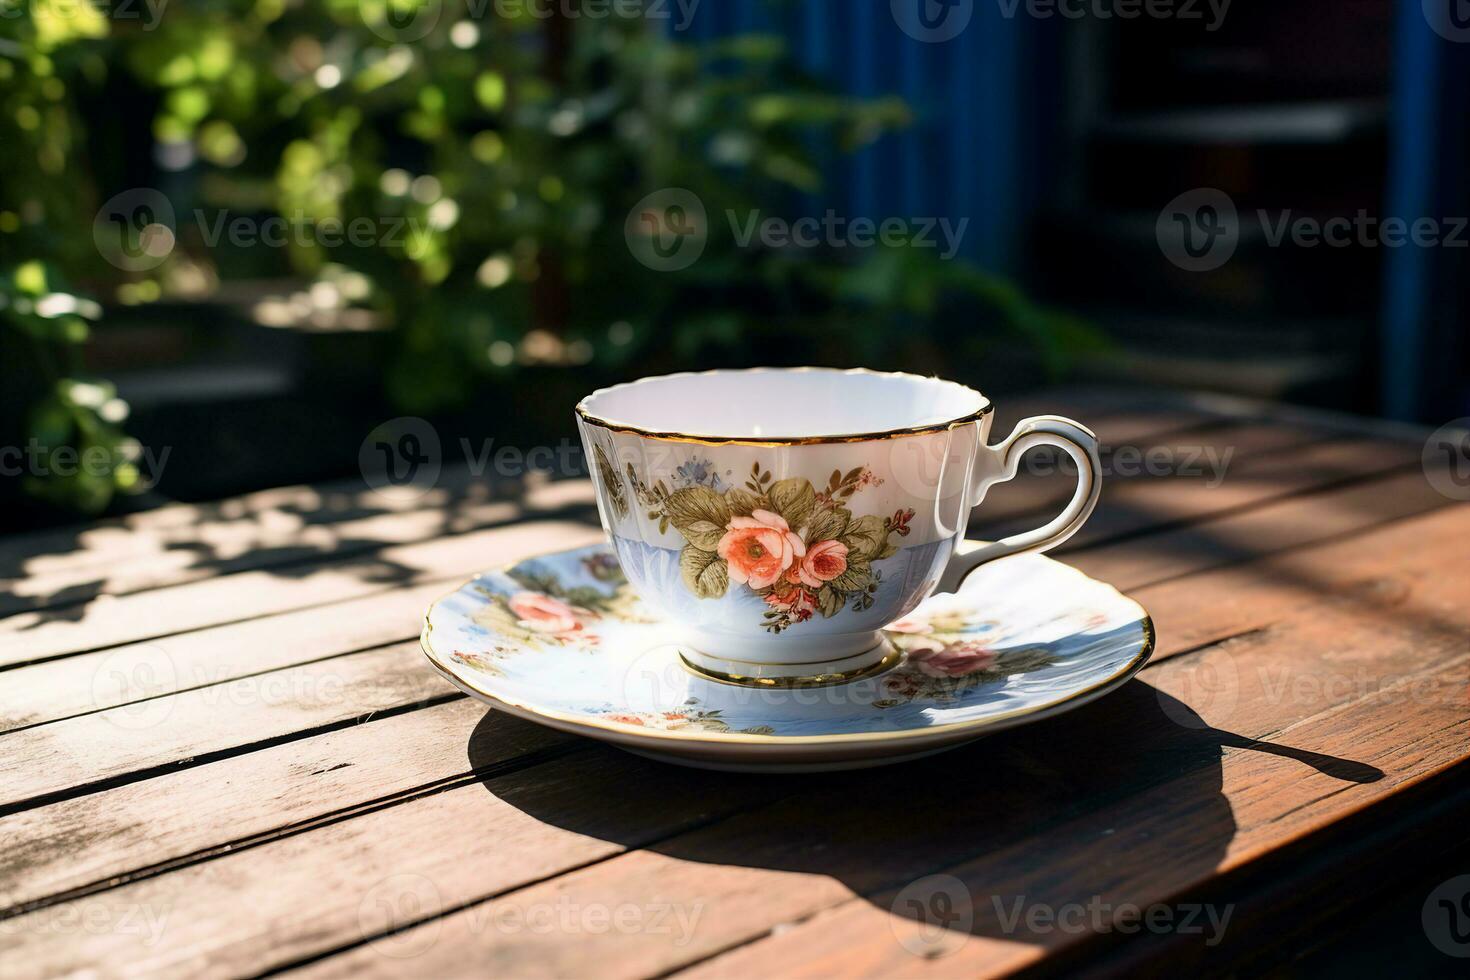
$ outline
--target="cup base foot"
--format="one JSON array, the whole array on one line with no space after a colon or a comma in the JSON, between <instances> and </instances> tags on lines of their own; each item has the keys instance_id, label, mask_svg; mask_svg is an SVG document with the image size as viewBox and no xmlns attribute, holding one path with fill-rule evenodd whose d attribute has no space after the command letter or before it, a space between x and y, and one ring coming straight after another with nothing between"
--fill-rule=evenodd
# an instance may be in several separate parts
<instances>
[{"instance_id":1,"label":"cup base foot","mask_svg":"<svg viewBox=\"0 0 1470 980\"><path fill-rule=\"evenodd\" d=\"M880 674L897 665L903 654L891 640L882 637L874 646L859 653L835 660L795 664L766 664L720 658L688 648L680 648L679 659L685 668L699 677L732 685L762 689L829 686L848 683Z\"/></svg>"}]
</instances>

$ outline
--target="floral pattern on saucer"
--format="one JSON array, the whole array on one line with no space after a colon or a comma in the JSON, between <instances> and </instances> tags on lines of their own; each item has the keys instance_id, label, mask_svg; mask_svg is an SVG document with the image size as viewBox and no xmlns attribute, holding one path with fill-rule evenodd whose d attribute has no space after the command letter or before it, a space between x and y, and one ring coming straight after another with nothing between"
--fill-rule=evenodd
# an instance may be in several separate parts
<instances>
[{"instance_id":1,"label":"floral pattern on saucer","mask_svg":"<svg viewBox=\"0 0 1470 980\"><path fill-rule=\"evenodd\" d=\"M684 670L678 656L681 634L649 613L627 584L606 544L542 556L477 578L430 608L423 642L430 659L464 689L523 715L600 737L611 730L624 742L667 739L698 742L808 743L836 738L878 741L931 730L975 732L1090 698L1129 677L1146 659L1153 640L1147 616L1136 603L1062 563L1039 556L1017 556L980 567L959 593L932 596L886 634L905 655L901 665L877 676L821 689L755 689L719 683Z\"/></svg>"}]
</instances>

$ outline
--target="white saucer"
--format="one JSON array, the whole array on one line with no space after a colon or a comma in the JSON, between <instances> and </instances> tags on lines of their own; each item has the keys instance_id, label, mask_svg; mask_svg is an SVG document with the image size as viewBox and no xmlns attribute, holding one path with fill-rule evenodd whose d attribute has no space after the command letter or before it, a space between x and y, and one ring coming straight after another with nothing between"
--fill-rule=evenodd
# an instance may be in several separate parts
<instances>
[{"instance_id":1,"label":"white saucer","mask_svg":"<svg viewBox=\"0 0 1470 980\"><path fill-rule=\"evenodd\" d=\"M535 557L504 570L487 572L430 606L421 642L431 662L456 686L506 712L553 728L596 738L663 761L712 769L793 772L858 768L898 762L950 748L991 732L1055 715L1100 697L1119 686L1141 668L1153 649L1153 627L1144 609L1115 590L1053 559L1031 554L995 561L973 572L959 593L935 595L885 633L894 649L887 668L854 681L823 687L756 689L699 675L685 666L669 625L654 618L627 586L610 547L603 545Z\"/></svg>"}]
</instances>

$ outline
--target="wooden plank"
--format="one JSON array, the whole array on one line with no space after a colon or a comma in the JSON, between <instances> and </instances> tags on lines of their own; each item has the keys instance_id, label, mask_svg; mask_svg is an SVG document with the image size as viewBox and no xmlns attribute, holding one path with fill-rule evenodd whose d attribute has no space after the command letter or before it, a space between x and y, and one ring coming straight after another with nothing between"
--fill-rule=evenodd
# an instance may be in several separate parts
<instances>
[{"instance_id":1,"label":"wooden plank","mask_svg":"<svg viewBox=\"0 0 1470 980\"><path fill-rule=\"evenodd\" d=\"M360 935L406 908L449 909L458 899L533 881L728 816L750 803L768 798L778 784L662 767L614 750L597 748L595 766L562 759L490 780L415 799L107 891L10 918L0 929L0 954L15 976L49 976L99 964L126 964L127 971L152 976L244 975ZM158 930L111 928L57 944L51 930L66 915L115 922L128 910ZM550 832L538 813L584 807L595 798L592 823L598 833ZM655 813L647 810L645 793L664 801ZM287 914L270 927L274 909ZM636 780L640 793L626 792Z\"/></svg>"},{"instance_id":2,"label":"wooden plank","mask_svg":"<svg viewBox=\"0 0 1470 980\"><path fill-rule=\"evenodd\" d=\"M1098 434L1102 441L1103 493L1098 512L1083 533L1087 533L1117 507L1130 507L1129 501L1137 497L1159 496L1159 487L1169 487L1169 499L1210 500L1223 472L1232 481L1247 460L1278 457L1332 438L1332 430L1247 421L1227 423L1217 422L1172 432L1131 434L1100 427ZM1050 519L1070 499L1075 487L1075 475L1058 467L1058 453L1037 449L1023 458L1020 477L993 487L970 521L971 536L991 539L1026 530Z\"/></svg>"},{"instance_id":3,"label":"wooden plank","mask_svg":"<svg viewBox=\"0 0 1470 980\"><path fill-rule=\"evenodd\" d=\"M1274 755L1245 751L1227 754L1207 785L1196 774L1173 780L1100 813L1090 813L948 871L975 900L970 935L957 934L947 955L927 958L913 954L920 924L893 912L900 890L889 888L863 901L851 901L787 931L712 960L680 975L694 977L757 975L779 967L786 976L882 975L929 976L995 976L1034 966L1049 954L1091 939L1090 933L1008 924L1004 915L1020 906L1048 909L1130 905L1137 909L1172 902L1222 875L1305 843L1313 835L1423 781L1462 765L1470 752L1470 730L1462 694L1470 674L1464 658L1429 668L1365 699L1350 711L1328 711L1288 728L1274 739L1333 753L1350 753L1352 759L1383 774L1374 781L1347 785L1334 775L1310 771ZM1401 710L1407 688L1417 686L1426 692L1413 713ZM1353 841L1342 840L1341 861L1355 860ZM1037 874L1036 854L1048 854L1046 874Z\"/></svg>"},{"instance_id":4,"label":"wooden plank","mask_svg":"<svg viewBox=\"0 0 1470 980\"><path fill-rule=\"evenodd\" d=\"M950 865L959 854L1006 854L1021 891L991 891L998 876L984 857L962 876L974 894L1012 896L1048 886L1062 869L1080 875L1116 864L1136 846L1134 827L1175 826L1172 839L1224 837L1238 799L1257 807L1263 834L1332 820L1303 804L1334 793L1356 809L1420 778L1419 755L1378 783L1362 752L1369 745L1391 757L1416 736L1432 737L1470 714L1463 695L1470 624L1462 582L1443 573L1459 561L1448 532L1464 532L1464 514L1446 513L1293 561L1319 570L1305 595L1325 576L1349 582L1366 569L1352 567L1353 559L1438 540L1434 555L1403 555L1396 580L1416 585L1410 610L1402 596L1391 607L1409 615L1384 623L1380 610L1318 594L1310 611L1287 599L1292 618L1219 649L1213 658L1186 656L1145 671L1148 682L1044 726L998 735L978 746L909 767L894 806L923 820L873 819L874 779L827 779L815 794L800 794L771 808L496 899L501 907L532 908L562 897L584 908L616 901L659 902L704 910L701 929L684 945L618 933L578 936L485 933L468 910L427 926L439 939L415 964L432 974L450 964L510 975L570 975L593 968L608 976L656 975L778 932L694 972L713 976L810 975L905 975L928 967L899 945L886 918L899 884ZM1182 850L1125 862L1132 872L1167 863L1207 877L1216 853ZM370 947L322 962L312 973L381 973L388 965ZM1470 756L1470 727L1444 749L1443 766ZM1235 586L1233 569L1198 589L1198 602ZM954 780L956 768L1009 773L1008 781ZM1270 836L1244 851L1252 860L1298 835ZM1117 895L1097 884L1110 901L1162 902L1173 893ZM975 965L934 963L938 975L971 975ZM1281 746L1273 752L1244 751L1258 737ZM1412 691L1422 714L1404 710L1403 691ZM853 893L881 892L872 903L851 900ZM1074 861L1078 841L1099 844ZM1421 615L1446 608L1447 623ZM863 921L834 923L829 916L841 913ZM1330 738L1293 737L1298 732L1330 733ZM1373 728L1392 718L1392 733ZM918 841L893 829L914 828ZM1037 855L1048 855L1041 875Z\"/></svg>"},{"instance_id":5,"label":"wooden plank","mask_svg":"<svg viewBox=\"0 0 1470 980\"><path fill-rule=\"evenodd\" d=\"M1249 430L1226 429L1196 440L1154 446L1148 451L1166 455L1193 473L1153 477L1144 475L1120 480L1107 478L1097 511L1079 533L1057 551L1064 555L1128 535L1151 531L1166 525L1182 525L1304 493L1419 465L1421 446L1356 438L1279 445L1275 451L1241 452L1250 445L1239 438ZM972 536L994 539L1034 527L1035 517L977 524ZM1207 461L1193 459L1195 452L1213 454L1217 464L1230 454L1222 479ZM987 511L983 505L978 512L983 519Z\"/></svg>"},{"instance_id":6,"label":"wooden plank","mask_svg":"<svg viewBox=\"0 0 1470 980\"><path fill-rule=\"evenodd\" d=\"M176 505L85 525L0 537L0 618L22 611L84 603L103 595L118 596L247 570L339 559L494 524L591 508L592 495L585 481L550 482L539 476L520 481L478 479L462 466L445 471L437 488L416 499L404 500L366 490L361 480L274 489L212 504Z\"/></svg>"},{"instance_id":7,"label":"wooden plank","mask_svg":"<svg viewBox=\"0 0 1470 980\"><path fill-rule=\"evenodd\" d=\"M61 794L73 795L93 787L218 753L228 753L336 725L357 722L378 713L459 695L425 660L416 642L408 642L191 690L181 694L126 705L8 734L0 761L0 814Z\"/></svg>"},{"instance_id":8,"label":"wooden plank","mask_svg":"<svg viewBox=\"0 0 1470 980\"><path fill-rule=\"evenodd\" d=\"M115 887L128 880L293 833L364 810L440 790L477 773L487 778L508 767L529 764L563 751L588 749L580 740L504 715L466 697L189 768L0 817L0 879L6 883L0 917L46 899Z\"/></svg>"},{"instance_id":9,"label":"wooden plank","mask_svg":"<svg viewBox=\"0 0 1470 980\"><path fill-rule=\"evenodd\" d=\"M424 542L386 548L370 556L300 568L288 574L267 570L242 572L117 598L107 597L74 609L23 613L0 621L0 666L39 661L299 609L375 594L427 581L467 575L541 549L584 544L597 540L600 533L587 525L548 520L447 536Z\"/></svg>"},{"instance_id":10,"label":"wooden plank","mask_svg":"<svg viewBox=\"0 0 1470 980\"><path fill-rule=\"evenodd\" d=\"M1373 478L1319 493L1301 494L1237 512L1227 512L1195 523L1105 544L1061 556L1068 563L1125 591L1208 569L1238 563L1340 537L1349 538L1371 528L1458 506L1433 489L1421 471L1410 471Z\"/></svg>"},{"instance_id":11,"label":"wooden plank","mask_svg":"<svg viewBox=\"0 0 1470 980\"><path fill-rule=\"evenodd\" d=\"M188 632L153 641L71 656L6 671L0 693L0 733L239 679L334 656L410 640L419 634L425 607L463 581L462 576L323 606Z\"/></svg>"},{"instance_id":12,"label":"wooden plank","mask_svg":"<svg viewBox=\"0 0 1470 980\"><path fill-rule=\"evenodd\" d=\"M661 937L636 944L638 957L671 955L675 964L724 948L730 934L708 935L704 930L782 921L786 900L826 907L849 894L861 875L872 890L953 859L957 840L981 853L1007 842L1005 835L1041 832L1046 819L1061 819L1083 799L1115 799L1120 790L1140 791L1162 776L1213 765L1220 755L1220 735L1177 725L1147 685L1135 685L1109 699L1041 727L1002 733L976 747L903 769L905 784L892 805L924 814L926 831L914 842L894 833L895 822L872 819L875 800L889 799L883 772L811 777L790 784L801 797L689 837L665 839L654 850L604 863L659 861L618 880L626 904L705 902L697 945L673 947ZM496 821L459 802L466 788L435 796L437 841L446 827L475 827L440 855L404 854L400 841L426 839L415 825L428 819L409 803L297 836L292 850L270 851L274 843L76 901L75 907L190 907L189 921L169 926L164 952L126 936L101 937L85 949L33 950L43 968L56 971L100 955L153 971L208 967L228 973L256 969L264 936L279 964L363 939L354 912L389 868L425 875L445 909L499 895L515 881L500 874L499 861L519 862L522 849L543 856L577 849L590 834L616 853L645 839L605 822L601 809L614 804L636 811L627 822L640 828L659 821L669 807L697 806L713 787L746 791L732 806L756 803L751 790L774 785L772 780L687 773L655 765L609 773L612 752L561 763L581 795L550 805L528 798L537 791L539 766L521 783L492 783L493 797L541 828L534 838L512 833L513 855L484 842L506 838ZM1382 623L1328 597L1318 599L1320 617L1351 617L1374 632L1345 641L1372 669L1401 675L1414 664L1444 664L1446 649L1463 649L1464 633L1445 636L1412 625L1387 644ZM1360 691L1329 686L1281 701L1242 686L1229 720L1237 744L1361 699ZM1320 673L1336 652L1305 642L1295 621L1272 640L1242 638L1236 656L1243 684L1266 684L1263 668L1291 655L1303 677ZM1452 512L1378 532L1444 543L1433 554L1420 550L1401 574L1432 589L1417 598L1434 608L1463 588L1435 564L1456 558L1450 537L1434 522L1458 518ZM542 951L539 937L495 933L486 963L512 975L532 968L519 955ZM645 971L610 956L620 937L577 936L578 943L608 975ZM523 907L564 894L596 903L601 892L579 892L578 878L563 877L514 899ZM277 864L321 852L331 890L323 892ZM1012 783L949 779L957 764L1013 774ZM444 939L422 956L462 956L469 947ZM1327 545L1320 562L1350 576L1353 570ZM1385 537L1354 553L1389 554L1394 542ZM354 859L334 858L338 834L352 842ZM668 774L673 798L641 784ZM422 870L435 860L453 865L442 877ZM250 922L228 909L264 909ZM12 950L31 963L31 942ZM370 818L377 830L360 834L354 827ZM1201 711L1206 721L1223 702L1217 699ZM216 938L214 915L231 919ZM1141 752L1143 758L1124 764L1123 750ZM414 969L431 969L436 961L420 957ZM1203 658L1191 656L1178 663L1200 667Z\"/></svg>"}]
</instances>

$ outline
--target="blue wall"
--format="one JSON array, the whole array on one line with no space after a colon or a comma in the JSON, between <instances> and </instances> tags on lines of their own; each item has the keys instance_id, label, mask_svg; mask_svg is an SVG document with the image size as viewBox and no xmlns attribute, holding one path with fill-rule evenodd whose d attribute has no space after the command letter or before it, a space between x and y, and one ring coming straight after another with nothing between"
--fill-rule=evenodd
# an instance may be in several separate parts
<instances>
[{"instance_id":1,"label":"blue wall","mask_svg":"<svg viewBox=\"0 0 1470 980\"><path fill-rule=\"evenodd\" d=\"M1038 119L1056 119L1057 77L1046 34L1033 19L1002 17L999 3L953 0L972 13L968 26L950 41L918 41L901 30L888 0L801 0L792 4L757 0L701 0L689 32L694 41L751 31L783 35L801 65L839 90L862 96L901 95L916 114L915 125L862 151L827 162L829 185L816 203L849 218L920 217L970 218L963 243L964 255L993 270L1017 271L1023 223L1047 175L1046 159L1039 149L1048 134L1037 131ZM899 0L916 5L934 0Z\"/></svg>"}]
</instances>

